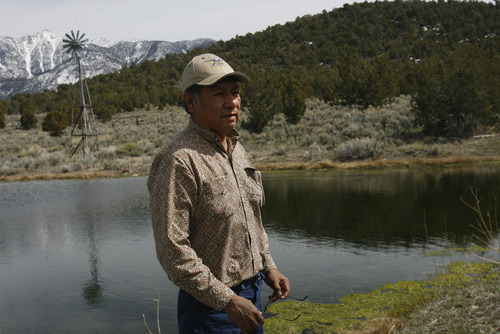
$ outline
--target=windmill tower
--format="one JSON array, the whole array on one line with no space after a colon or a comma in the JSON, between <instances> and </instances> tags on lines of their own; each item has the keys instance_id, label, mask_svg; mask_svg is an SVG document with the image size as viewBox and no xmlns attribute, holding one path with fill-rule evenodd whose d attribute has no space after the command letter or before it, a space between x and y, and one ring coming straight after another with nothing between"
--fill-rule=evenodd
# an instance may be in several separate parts
<instances>
[{"instance_id":1,"label":"windmill tower","mask_svg":"<svg viewBox=\"0 0 500 334\"><path fill-rule=\"evenodd\" d=\"M80 37L80 31L77 31L76 36L72 30L70 35L68 34L64 35L68 38L63 39L63 47L69 55L71 52L76 60L78 75L78 86L75 85L75 92L73 100L72 119L72 128L70 141L70 148L72 145L72 138L77 136L81 138L77 146L71 151L70 159L78 149L82 146L83 158L85 159L93 152L98 151L98 134L90 96L87 82L82 73L81 57L83 52L89 39L83 39L85 35L84 32ZM78 88L79 99L76 98L76 89ZM75 120L75 113L77 116Z\"/></svg>"}]
</instances>

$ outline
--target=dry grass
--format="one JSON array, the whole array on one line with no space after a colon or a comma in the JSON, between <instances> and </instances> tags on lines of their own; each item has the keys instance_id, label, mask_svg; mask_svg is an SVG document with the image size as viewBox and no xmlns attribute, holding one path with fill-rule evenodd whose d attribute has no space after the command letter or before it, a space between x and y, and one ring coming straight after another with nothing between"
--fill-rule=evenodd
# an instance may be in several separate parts
<instances>
[{"instance_id":1,"label":"dry grass","mask_svg":"<svg viewBox=\"0 0 500 334\"><path fill-rule=\"evenodd\" d=\"M383 316L366 322L358 329L348 333L353 334L430 334L437 333L444 334L477 333L493 334L500 332L500 295L497 290L500 285L500 275L493 279L477 281L467 286L451 290L444 290L432 301L419 306L406 318L395 318L388 316Z\"/></svg>"},{"instance_id":2,"label":"dry grass","mask_svg":"<svg viewBox=\"0 0 500 334\"><path fill-rule=\"evenodd\" d=\"M434 302L427 304L412 315L399 330L393 333L409 334L418 333L447 333L451 334L464 333L500 333L500 295L498 288L500 285L500 276L497 275L495 279L487 281L478 281L464 288L456 289L455 293L443 294Z\"/></svg>"},{"instance_id":3,"label":"dry grass","mask_svg":"<svg viewBox=\"0 0 500 334\"><path fill-rule=\"evenodd\" d=\"M2 144L0 148L0 180L12 181L19 180L66 178L114 177L122 175L142 175L147 174L154 155L162 148L171 137L184 128L188 120L184 111L179 108L172 108L162 111L140 111L119 114L111 121L107 123L98 122L99 140L99 155L84 159L80 150L70 160L70 153L77 143L79 138L74 138L70 142L70 128L66 129L65 134L61 137L51 137L40 129L43 117L39 116L38 128L28 131L20 129L19 115L11 115L6 118L7 124L6 128L0 130L0 137Z\"/></svg>"},{"instance_id":4,"label":"dry grass","mask_svg":"<svg viewBox=\"0 0 500 334\"><path fill-rule=\"evenodd\" d=\"M265 170L306 169L408 167L416 165L442 165L500 161L500 137L489 137L464 140L448 140L441 138L410 140L418 129L411 128L412 120L409 98L402 97L384 108L361 110L344 107L331 106L318 100L307 101L307 110L302 120L296 125L287 124L282 115L276 116L260 135L241 130L241 140L257 168ZM188 123L188 116L181 107L169 107L161 111L153 109L118 114L108 123L98 123L100 153L95 158L84 160L79 151L69 160L71 150L79 140L74 138L70 143L69 128L62 137L51 137L40 129L43 117L39 115L38 129L27 131L20 129L19 115L7 115L7 127L0 130L0 181L59 178L106 177L125 175L146 175L155 154L178 132ZM242 120L247 116L243 111Z\"/></svg>"}]
</instances>

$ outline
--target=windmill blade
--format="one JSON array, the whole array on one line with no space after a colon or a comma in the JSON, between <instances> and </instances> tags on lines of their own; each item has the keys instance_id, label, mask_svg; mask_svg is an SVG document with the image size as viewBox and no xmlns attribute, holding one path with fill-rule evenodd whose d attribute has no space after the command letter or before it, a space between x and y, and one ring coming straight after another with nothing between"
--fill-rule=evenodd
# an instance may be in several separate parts
<instances>
[{"instance_id":1,"label":"windmill blade","mask_svg":"<svg viewBox=\"0 0 500 334\"><path fill-rule=\"evenodd\" d=\"M68 38L67 39L63 39L63 48L68 50L65 52L69 53L73 52L78 53L78 51L82 50L86 47L85 43L87 43L89 39L83 39L85 35L83 32L81 36L79 29L76 34L76 36L73 30L71 30L71 37L68 33L64 35Z\"/></svg>"}]
</instances>

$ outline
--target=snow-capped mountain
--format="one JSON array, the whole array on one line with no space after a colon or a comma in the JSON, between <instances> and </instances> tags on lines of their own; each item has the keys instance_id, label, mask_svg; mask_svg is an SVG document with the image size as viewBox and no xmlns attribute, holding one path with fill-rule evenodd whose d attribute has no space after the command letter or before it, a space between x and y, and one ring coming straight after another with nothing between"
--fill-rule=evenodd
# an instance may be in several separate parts
<instances>
[{"instance_id":1,"label":"snow-capped mountain","mask_svg":"<svg viewBox=\"0 0 500 334\"><path fill-rule=\"evenodd\" d=\"M56 88L58 84L76 82L75 72L76 66L71 54L67 54L63 48L63 38L46 31L42 31L34 35L18 38L0 37L0 98L7 98L16 93L31 93ZM133 63L139 64L145 60L158 60L167 54L184 52L197 47L206 47L212 44L215 40L207 39L199 39L188 41L169 42L165 41L126 41L112 42L102 39L89 42L82 56L82 65L85 77L89 78L96 75L116 71Z\"/></svg>"}]
</instances>

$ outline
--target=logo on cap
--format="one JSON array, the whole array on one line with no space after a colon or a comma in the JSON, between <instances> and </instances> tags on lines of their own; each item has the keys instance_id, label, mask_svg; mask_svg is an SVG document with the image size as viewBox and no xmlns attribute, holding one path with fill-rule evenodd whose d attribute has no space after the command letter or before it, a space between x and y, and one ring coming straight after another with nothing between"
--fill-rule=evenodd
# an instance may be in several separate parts
<instances>
[{"instance_id":1,"label":"logo on cap","mask_svg":"<svg viewBox=\"0 0 500 334\"><path fill-rule=\"evenodd\" d=\"M214 57L206 60L203 62L207 62L209 63L214 67L218 68L218 69L222 70L222 69L218 67L222 66L222 67L226 66L226 64L224 60L218 57Z\"/></svg>"}]
</instances>

